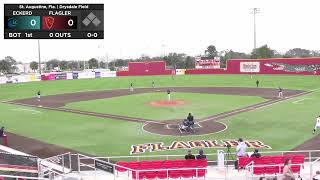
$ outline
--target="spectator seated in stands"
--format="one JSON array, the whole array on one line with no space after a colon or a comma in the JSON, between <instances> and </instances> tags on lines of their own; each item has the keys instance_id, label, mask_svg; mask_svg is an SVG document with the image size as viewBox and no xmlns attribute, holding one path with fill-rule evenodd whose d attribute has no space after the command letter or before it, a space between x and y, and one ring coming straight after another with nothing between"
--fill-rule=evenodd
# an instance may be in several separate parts
<instances>
[{"instance_id":1,"label":"spectator seated in stands","mask_svg":"<svg viewBox=\"0 0 320 180\"><path fill-rule=\"evenodd\" d=\"M261 156L261 155L258 151L258 149L256 149L255 148L254 153L249 157L254 158L252 157L256 158L260 158Z\"/></svg>"},{"instance_id":2,"label":"spectator seated in stands","mask_svg":"<svg viewBox=\"0 0 320 180\"><path fill-rule=\"evenodd\" d=\"M283 180L295 180L295 176L294 178L293 172L291 168L291 159L286 159L284 164L283 173Z\"/></svg>"},{"instance_id":3,"label":"spectator seated in stands","mask_svg":"<svg viewBox=\"0 0 320 180\"><path fill-rule=\"evenodd\" d=\"M196 156L196 159L206 159L207 158L205 154L204 156L204 152L201 148L199 151L199 155Z\"/></svg>"},{"instance_id":4,"label":"spectator seated in stands","mask_svg":"<svg viewBox=\"0 0 320 180\"><path fill-rule=\"evenodd\" d=\"M317 171L315 176L314 176L312 180L320 180L320 171Z\"/></svg>"},{"instance_id":5,"label":"spectator seated in stands","mask_svg":"<svg viewBox=\"0 0 320 180\"><path fill-rule=\"evenodd\" d=\"M186 157L185 158L186 160L191 159L195 159L195 156L193 155L191 150L188 150L188 154L184 156Z\"/></svg>"}]
</instances>

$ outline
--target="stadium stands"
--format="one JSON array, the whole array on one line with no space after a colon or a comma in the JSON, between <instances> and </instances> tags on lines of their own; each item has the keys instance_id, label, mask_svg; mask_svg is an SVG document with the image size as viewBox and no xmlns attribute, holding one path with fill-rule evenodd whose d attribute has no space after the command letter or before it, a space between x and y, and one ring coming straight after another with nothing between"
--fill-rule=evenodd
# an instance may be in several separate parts
<instances>
[{"instance_id":1,"label":"stadium stands","mask_svg":"<svg viewBox=\"0 0 320 180\"><path fill-rule=\"evenodd\" d=\"M161 179L174 178L172 179L181 178L204 177L205 177L206 173L206 169L208 165L207 160L166 160L162 161L143 161L139 162L135 161L129 162L117 162L116 170L119 172L125 172L132 169L132 179L154 179L156 178Z\"/></svg>"},{"instance_id":2,"label":"stadium stands","mask_svg":"<svg viewBox=\"0 0 320 180\"><path fill-rule=\"evenodd\" d=\"M280 174L282 173L285 159L289 159L288 158L292 160L292 169L293 173L301 174L300 173L301 168L304 164L304 155L302 154L298 154L296 155L275 156L266 156L259 158L255 158L243 157L239 159L239 168L244 168L249 165L252 164L253 169L252 170L254 175L273 174Z\"/></svg>"}]
</instances>

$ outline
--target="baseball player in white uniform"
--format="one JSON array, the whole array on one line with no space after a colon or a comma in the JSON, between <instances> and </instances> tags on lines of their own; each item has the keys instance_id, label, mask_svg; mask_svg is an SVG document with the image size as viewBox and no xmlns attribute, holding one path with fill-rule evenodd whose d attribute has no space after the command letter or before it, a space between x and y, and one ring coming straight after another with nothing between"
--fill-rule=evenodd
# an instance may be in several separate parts
<instances>
[{"instance_id":1,"label":"baseball player in white uniform","mask_svg":"<svg viewBox=\"0 0 320 180\"><path fill-rule=\"evenodd\" d=\"M167 95L168 99L166 100L171 101L171 90L169 89L167 89Z\"/></svg>"},{"instance_id":2,"label":"baseball player in white uniform","mask_svg":"<svg viewBox=\"0 0 320 180\"><path fill-rule=\"evenodd\" d=\"M281 87L279 87L278 92L278 96L279 98L283 98L283 91Z\"/></svg>"},{"instance_id":3,"label":"baseball player in white uniform","mask_svg":"<svg viewBox=\"0 0 320 180\"><path fill-rule=\"evenodd\" d=\"M320 115L318 118L317 116L316 122L315 129L314 127L313 134L314 134L318 127L319 129L320 127Z\"/></svg>"}]
</instances>

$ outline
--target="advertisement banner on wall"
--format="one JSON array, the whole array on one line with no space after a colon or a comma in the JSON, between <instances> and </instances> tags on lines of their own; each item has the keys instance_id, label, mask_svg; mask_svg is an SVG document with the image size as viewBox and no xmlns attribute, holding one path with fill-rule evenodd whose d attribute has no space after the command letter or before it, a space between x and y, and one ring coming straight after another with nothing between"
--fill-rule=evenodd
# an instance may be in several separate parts
<instances>
[{"instance_id":1,"label":"advertisement banner on wall","mask_svg":"<svg viewBox=\"0 0 320 180\"><path fill-rule=\"evenodd\" d=\"M78 74L78 79L84 79L91 78L95 78L95 72L81 72L79 73Z\"/></svg>"},{"instance_id":2,"label":"advertisement banner on wall","mask_svg":"<svg viewBox=\"0 0 320 180\"><path fill-rule=\"evenodd\" d=\"M102 71L101 73L101 77L116 77L116 71Z\"/></svg>"},{"instance_id":3,"label":"advertisement banner on wall","mask_svg":"<svg viewBox=\"0 0 320 180\"><path fill-rule=\"evenodd\" d=\"M0 84L5 84L7 80L7 78L5 76L1 76L0 79Z\"/></svg>"},{"instance_id":4,"label":"advertisement banner on wall","mask_svg":"<svg viewBox=\"0 0 320 180\"><path fill-rule=\"evenodd\" d=\"M186 69L176 69L176 75L185 75L185 73Z\"/></svg>"},{"instance_id":5,"label":"advertisement banner on wall","mask_svg":"<svg viewBox=\"0 0 320 180\"><path fill-rule=\"evenodd\" d=\"M67 73L67 80L69 80L73 79L73 73Z\"/></svg>"},{"instance_id":6,"label":"advertisement banner on wall","mask_svg":"<svg viewBox=\"0 0 320 180\"><path fill-rule=\"evenodd\" d=\"M260 71L260 62L240 62L240 72L249 73L259 73Z\"/></svg>"},{"instance_id":7,"label":"advertisement banner on wall","mask_svg":"<svg viewBox=\"0 0 320 180\"><path fill-rule=\"evenodd\" d=\"M66 80L67 78L67 74L65 73L59 73L61 74L56 74L55 76L55 80Z\"/></svg>"},{"instance_id":8,"label":"advertisement banner on wall","mask_svg":"<svg viewBox=\"0 0 320 180\"><path fill-rule=\"evenodd\" d=\"M205 57L196 57L195 60L195 68L198 69L219 69L220 67L220 57L211 58Z\"/></svg>"},{"instance_id":9,"label":"advertisement banner on wall","mask_svg":"<svg viewBox=\"0 0 320 180\"><path fill-rule=\"evenodd\" d=\"M32 81L36 81L36 77L33 73L31 76L30 74L30 80Z\"/></svg>"},{"instance_id":10,"label":"advertisement banner on wall","mask_svg":"<svg viewBox=\"0 0 320 180\"><path fill-rule=\"evenodd\" d=\"M95 72L95 78L100 78L101 77L101 73L99 72Z\"/></svg>"},{"instance_id":11,"label":"advertisement banner on wall","mask_svg":"<svg viewBox=\"0 0 320 180\"><path fill-rule=\"evenodd\" d=\"M73 72L72 75L73 79L78 79L78 73L77 72Z\"/></svg>"}]
</instances>

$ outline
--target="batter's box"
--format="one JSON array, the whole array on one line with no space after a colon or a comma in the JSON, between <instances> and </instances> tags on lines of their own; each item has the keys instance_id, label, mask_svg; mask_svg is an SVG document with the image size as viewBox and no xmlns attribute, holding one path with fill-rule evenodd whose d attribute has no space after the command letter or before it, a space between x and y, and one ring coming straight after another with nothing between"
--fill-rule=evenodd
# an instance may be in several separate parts
<instances>
[{"instance_id":1,"label":"batter's box","mask_svg":"<svg viewBox=\"0 0 320 180\"><path fill-rule=\"evenodd\" d=\"M166 127L168 129L179 129L180 128L179 124L167 124Z\"/></svg>"},{"instance_id":2,"label":"batter's box","mask_svg":"<svg viewBox=\"0 0 320 180\"><path fill-rule=\"evenodd\" d=\"M167 124L166 127L168 129L180 129L181 125L177 124ZM202 127L199 123L195 123L193 127L196 129L197 128L201 128Z\"/></svg>"}]
</instances>

